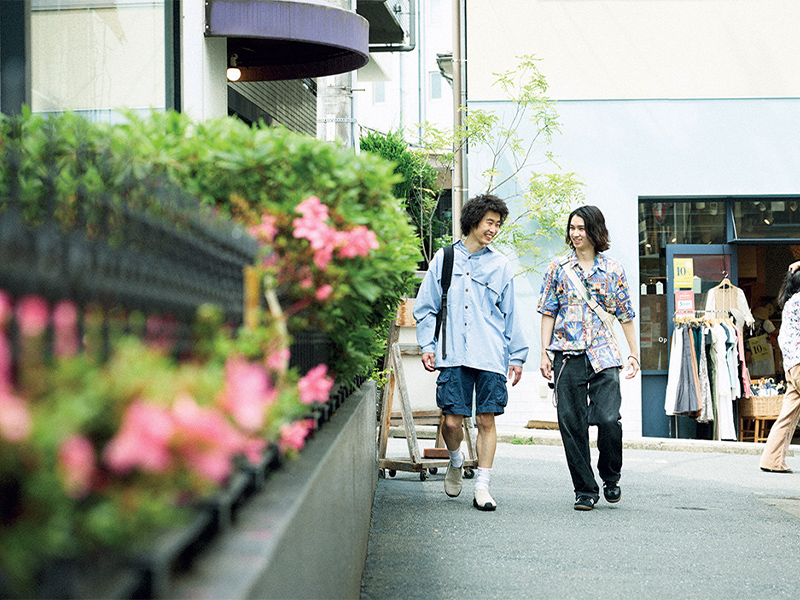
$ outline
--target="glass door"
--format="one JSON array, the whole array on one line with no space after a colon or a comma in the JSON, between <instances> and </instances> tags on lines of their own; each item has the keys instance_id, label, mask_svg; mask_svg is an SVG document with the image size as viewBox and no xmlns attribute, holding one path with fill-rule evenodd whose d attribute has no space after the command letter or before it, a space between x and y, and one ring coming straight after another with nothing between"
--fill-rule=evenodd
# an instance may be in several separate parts
<instances>
[{"instance_id":1,"label":"glass door","mask_svg":"<svg viewBox=\"0 0 800 600\"><path fill-rule=\"evenodd\" d=\"M711 437L711 432L703 429L692 419L685 417L667 417L664 407L667 379L668 351L673 331L676 306L675 292L680 290L679 304L688 302L697 310L704 310L707 293L723 279L728 278L733 285L737 285L737 266L734 246L727 244L671 244L666 246L666 313L655 319L656 311L652 310L650 315L645 315L645 303L640 307L642 328L650 318L653 333L650 337L652 348L642 348L642 356L646 352L659 352L659 370L650 372L642 381L642 409L643 429L648 435L662 437L700 438ZM689 287L683 288L676 286L675 261L685 269L680 275L684 277L689 276ZM656 296L649 299L654 301L660 298ZM646 336L642 334L643 346Z\"/></svg>"}]
</instances>

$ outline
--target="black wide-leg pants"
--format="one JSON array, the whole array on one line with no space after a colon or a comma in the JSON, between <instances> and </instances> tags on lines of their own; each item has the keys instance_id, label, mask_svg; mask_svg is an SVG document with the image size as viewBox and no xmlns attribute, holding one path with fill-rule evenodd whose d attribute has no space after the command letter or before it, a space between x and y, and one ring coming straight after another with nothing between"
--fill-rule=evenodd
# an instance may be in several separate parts
<instances>
[{"instance_id":1,"label":"black wide-leg pants","mask_svg":"<svg viewBox=\"0 0 800 600\"><path fill-rule=\"evenodd\" d=\"M556 390L558 423L576 495L584 495L599 500L599 489L591 466L588 427L595 424L598 428L597 443L599 455L597 467L600 476L604 482L615 483L619 482L622 463L622 430L620 410L621 400L619 377L619 368L613 367L595 373L586 354L569 355L556 351L553 366Z\"/></svg>"}]
</instances>

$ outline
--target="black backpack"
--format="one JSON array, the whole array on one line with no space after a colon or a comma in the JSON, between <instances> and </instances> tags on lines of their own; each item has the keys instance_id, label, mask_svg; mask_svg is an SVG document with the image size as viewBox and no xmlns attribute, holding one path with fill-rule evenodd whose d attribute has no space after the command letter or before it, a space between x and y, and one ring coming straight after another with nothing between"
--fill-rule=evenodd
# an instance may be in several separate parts
<instances>
[{"instance_id":1,"label":"black backpack","mask_svg":"<svg viewBox=\"0 0 800 600\"><path fill-rule=\"evenodd\" d=\"M446 360L446 333L447 311L447 303L448 291L451 283L454 257L454 245L449 245L444 248L444 257L442 269L441 283L442 289L441 308L436 318L436 330L435 337L438 338L441 329L442 358Z\"/></svg>"}]
</instances>

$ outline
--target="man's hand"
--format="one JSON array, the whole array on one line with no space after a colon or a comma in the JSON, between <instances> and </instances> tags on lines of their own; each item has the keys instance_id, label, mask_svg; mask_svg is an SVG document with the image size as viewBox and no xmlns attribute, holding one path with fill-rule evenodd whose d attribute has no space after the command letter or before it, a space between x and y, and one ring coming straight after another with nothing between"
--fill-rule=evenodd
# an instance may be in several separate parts
<instances>
[{"instance_id":1,"label":"man's hand","mask_svg":"<svg viewBox=\"0 0 800 600\"><path fill-rule=\"evenodd\" d=\"M512 387L516 385L520 380L522 376L522 367L520 366L511 365L509 369L508 377L512 382Z\"/></svg>"},{"instance_id":2,"label":"man's hand","mask_svg":"<svg viewBox=\"0 0 800 600\"><path fill-rule=\"evenodd\" d=\"M792 272L793 274L799 267L800 269L800 261L796 261L789 265L788 270Z\"/></svg>"},{"instance_id":3,"label":"man's hand","mask_svg":"<svg viewBox=\"0 0 800 600\"><path fill-rule=\"evenodd\" d=\"M637 359L633 356L629 356L626 369L626 379L631 379L635 377L639 370L639 363Z\"/></svg>"},{"instance_id":4,"label":"man's hand","mask_svg":"<svg viewBox=\"0 0 800 600\"><path fill-rule=\"evenodd\" d=\"M425 369L430 372L435 372L435 353L422 353L422 362Z\"/></svg>"},{"instance_id":5,"label":"man's hand","mask_svg":"<svg viewBox=\"0 0 800 600\"><path fill-rule=\"evenodd\" d=\"M540 371L542 375L546 380L551 381L552 379L552 362L548 354L543 350L540 365Z\"/></svg>"}]
</instances>

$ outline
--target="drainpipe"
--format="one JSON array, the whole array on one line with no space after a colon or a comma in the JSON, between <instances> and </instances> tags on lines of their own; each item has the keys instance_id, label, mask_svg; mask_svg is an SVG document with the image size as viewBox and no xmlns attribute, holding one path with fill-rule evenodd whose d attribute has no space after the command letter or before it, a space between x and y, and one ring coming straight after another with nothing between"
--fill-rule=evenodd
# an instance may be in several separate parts
<instances>
[{"instance_id":1,"label":"drainpipe","mask_svg":"<svg viewBox=\"0 0 800 600\"><path fill-rule=\"evenodd\" d=\"M392 45L392 44L369 46L369 53L388 52L407 52L412 51L416 48L417 32L416 24L417 14L416 6L418 0L409 0L409 25L410 29L409 36L409 43L405 45Z\"/></svg>"},{"instance_id":2,"label":"drainpipe","mask_svg":"<svg viewBox=\"0 0 800 600\"><path fill-rule=\"evenodd\" d=\"M464 56L465 50L463 33L465 12L464 0L452 0L452 10L453 80L453 124L455 131L462 128L462 107L466 107L466 88L464 80L465 71L464 67L465 61ZM453 240L461 239L460 220L462 206L467 198L466 157L461 145L455 151L452 187L452 216Z\"/></svg>"}]
</instances>

